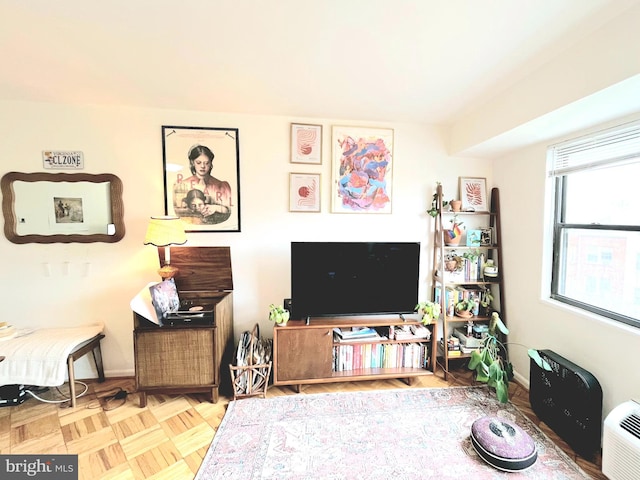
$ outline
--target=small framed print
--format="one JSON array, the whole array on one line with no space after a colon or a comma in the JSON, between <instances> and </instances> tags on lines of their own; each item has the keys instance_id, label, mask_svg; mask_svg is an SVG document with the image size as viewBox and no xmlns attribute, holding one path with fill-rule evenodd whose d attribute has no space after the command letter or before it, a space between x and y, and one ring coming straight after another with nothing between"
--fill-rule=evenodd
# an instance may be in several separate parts
<instances>
[{"instance_id":1,"label":"small framed print","mask_svg":"<svg viewBox=\"0 0 640 480\"><path fill-rule=\"evenodd\" d=\"M292 212L320 212L320 174L294 173L290 173L290 197L289 210Z\"/></svg>"},{"instance_id":2,"label":"small framed print","mask_svg":"<svg viewBox=\"0 0 640 480\"><path fill-rule=\"evenodd\" d=\"M291 163L298 163L320 165L322 162L322 125L299 124L291 123Z\"/></svg>"},{"instance_id":3,"label":"small framed print","mask_svg":"<svg viewBox=\"0 0 640 480\"><path fill-rule=\"evenodd\" d=\"M471 229L466 231L466 246L473 247L477 247L481 245L481 230Z\"/></svg>"},{"instance_id":4,"label":"small framed print","mask_svg":"<svg viewBox=\"0 0 640 480\"><path fill-rule=\"evenodd\" d=\"M462 203L461 207L462 211L477 212L485 212L489 211L486 186L486 178L459 177L459 182L460 196Z\"/></svg>"},{"instance_id":5,"label":"small framed print","mask_svg":"<svg viewBox=\"0 0 640 480\"><path fill-rule=\"evenodd\" d=\"M493 246L493 230L491 227L488 227L480 229L480 246Z\"/></svg>"}]
</instances>

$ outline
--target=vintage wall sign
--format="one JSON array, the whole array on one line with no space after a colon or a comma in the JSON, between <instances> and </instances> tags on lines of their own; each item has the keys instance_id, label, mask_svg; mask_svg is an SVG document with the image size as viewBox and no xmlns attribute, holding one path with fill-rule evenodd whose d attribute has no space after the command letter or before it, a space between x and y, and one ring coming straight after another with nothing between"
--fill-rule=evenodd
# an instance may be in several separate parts
<instances>
[{"instance_id":1,"label":"vintage wall sign","mask_svg":"<svg viewBox=\"0 0 640 480\"><path fill-rule=\"evenodd\" d=\"M84 169L84 159L82 151L43 151L43 165L45 169L63 169L67 170L72 169Z\"/></svg>"}]
</instances>

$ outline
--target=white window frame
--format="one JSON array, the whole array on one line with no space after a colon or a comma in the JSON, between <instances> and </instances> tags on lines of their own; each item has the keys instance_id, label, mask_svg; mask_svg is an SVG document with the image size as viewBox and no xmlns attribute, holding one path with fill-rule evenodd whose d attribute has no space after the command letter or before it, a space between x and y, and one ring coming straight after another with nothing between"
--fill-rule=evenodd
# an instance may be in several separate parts
<instances>
[{"instance_id":1,"label":"white window frame","mask_svg":"<svg viewBox=\"0 0 640 480\"><path fill-rule=\"evenodd\" d=\"M617 225L571 224L564 222L564 181L573 173L607 167L640 162L640 120L549 146L547 160L548 165L547 172L548 179L547 204L551 213L551 226L547 236L552 246L552 254L549 258L550 263L548 281L545 289L550 299L636 327L640 329L640 318L634 318L588 304L559 293L561 270L563 263L560 257L562 250L558 245L563 237L563 232L573 229L620 231L640 231L640 225ZM565 251L566 256L573 253ZM629 218L636 218L632 214Z\"/></svg>"}]
</instances>

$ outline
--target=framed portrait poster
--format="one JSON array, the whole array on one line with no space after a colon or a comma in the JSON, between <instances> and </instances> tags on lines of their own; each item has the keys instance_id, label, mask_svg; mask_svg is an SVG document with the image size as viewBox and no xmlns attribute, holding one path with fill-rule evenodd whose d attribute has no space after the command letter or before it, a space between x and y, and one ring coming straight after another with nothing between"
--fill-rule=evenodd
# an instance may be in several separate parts
<instances>
[{"instance_id":1,"label":"framed portrait poster","mask_svg":"<svg viewBox=\"0 0 640 480\"><path fill-rule=\"evenodd\" d=\"M299 163L320 165L322 162L322 125L317 125L301 124L291 123L291 163Z\"/></svg>"},{"instance_id":2,"label":"framed portrait poster","mask_svg":"<svg viewBox=\"0 0 640 480\"><path fill-rule=\"evenodd\" d=\"M185 232L240 232L239 131L235 128L162 126L165 199L165 214L179 217L184 222Z\"/></svg>"},{"instance_id":3,"label":"framed portrait poster","mask_svg":"<svg viewBox=\"0 0 640 480\"><path fill-rule=\"evenodd\" d=\"M462 203L461 207L462 211L466 211L485 212L489 211L486 187L486 178L459 177L459 182L460 196Z\"/></svg>"},{"instance_id":4,"label":"framed portrait poster","mask_svg":"<svg viewBox=\"0 0 640 480\"><path fill-rule=\"evenodd\" d=\"M320 212L320 174L290 173L290 196L289 211L294 212Z\"/></svg>"},{"instance_id":5,"label":"framed portrait poster","mask_svg":"<svg viewBox=\"0 0 640 480\"><path fill-rule=\"evenodd\" d=\"M393 140L393 129L360 127L332 126L332 180L331 207L333 213L391 213L392 207Z\"/></svg>"}]
</instances>

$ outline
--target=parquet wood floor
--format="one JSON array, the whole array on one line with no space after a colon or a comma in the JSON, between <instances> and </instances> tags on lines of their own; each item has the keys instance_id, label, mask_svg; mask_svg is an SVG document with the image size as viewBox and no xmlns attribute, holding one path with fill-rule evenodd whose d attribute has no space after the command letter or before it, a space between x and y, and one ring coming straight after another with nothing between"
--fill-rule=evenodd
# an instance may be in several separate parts
<instances>
[{"instance_id":1,"label":"parquet wood floor","mask_svg":"<svg viewBox=\"0 0 640 480\"><path fill-rule=\"evenodd\" d=\"M104 383L88 382L88 393L80 398L75 408L66 407L67 404L47 403L31 398L18 406L0 408L0 454L41 454L45 453L78 454L80 479L155 479L178 480L193 478L224 415L229 398L222 396L217 404L212 404L202 395L149 395L147 407L139 408L138 394L130 393L124 402L116 400L106 402L103 398L121 389L131 392L135 391L134 378L107 379ZM303 387L303 393L312 393L397 388L445 387L449 385L469 385L473 383L470 372L461 370L451 373L446 382L441 374L418 378L411 387L398 380L375 381L312 385ZM599 456L591 462L575 455L569 446L536 418L530 407L527 390L512 382L511 387L511 400L589 474L596 480L607 480L601 472L601 460ZM66 385L59 391L53 389L37 395L49 400L62 399ZM269 387L267 397L296 394L293 389Z\"/></svg>"}]
</instances>

